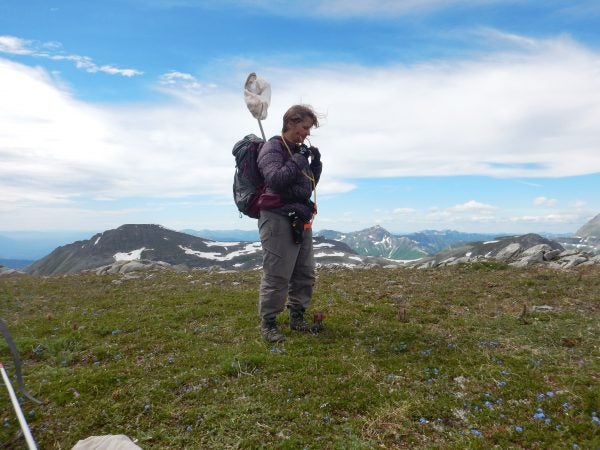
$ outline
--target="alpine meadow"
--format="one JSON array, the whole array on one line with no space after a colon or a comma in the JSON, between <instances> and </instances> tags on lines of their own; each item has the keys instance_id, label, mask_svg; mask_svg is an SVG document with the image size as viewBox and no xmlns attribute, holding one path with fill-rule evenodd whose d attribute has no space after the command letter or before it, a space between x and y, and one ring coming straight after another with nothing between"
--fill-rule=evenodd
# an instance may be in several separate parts
<instances>
[{"instance_id":1,"label":"alpine meadow","mask_svg":"<svg viewBox=\"0 0 600 450\"><path fill-rule=\"evenodd\" d=\"M180 273L167 269L118 275L79 274L56 277L0 277L0 313L13 333L22 358L26 387L44 403L38 406L21 397L22 409L40 448L69 448L81 439L94 435L126 434L144 449L187 448L308 448L312 449L431 448L595 448L599 446L600 269L597 264L566 271L537 268L517 269L501 263L483 262L427 270L371 268L367 269L319 268L314 308L324 313L325 332L308 336L283 329L288 338L283 345L265 344L257 333L256 298L260 274L256 271L234 272L204 269ZM6 392L2 392L0 440L6 448L23 448L24 442ZM9 363L9 352L2 346L1 359Z\"/></svg>"}]
</instances>

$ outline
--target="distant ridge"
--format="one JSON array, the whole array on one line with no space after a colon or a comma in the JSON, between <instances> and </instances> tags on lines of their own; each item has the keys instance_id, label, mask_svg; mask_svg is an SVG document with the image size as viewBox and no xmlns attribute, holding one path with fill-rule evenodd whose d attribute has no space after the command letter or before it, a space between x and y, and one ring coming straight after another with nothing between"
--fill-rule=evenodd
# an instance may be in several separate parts
<instances>
[{"instance_id":1,"label":"distant ridge","mask_svg":"<svg viewBox=\"0 0 600 450\"><path fill-rule=\"evenodd\" d=\"M163 266L179 267L183 269L217 267L225 269L244 270L260 268L262 263L262 250L260 242L235 242L215 241L168 229L159 225L145 224L129 224L94 235L90 240L78 241L58 248L48 255L27 267L26 273L34 275L57 275L92 270L121 271L124 264L129 263L133 266L143 261L159 263ZM360 257L344 243L329 240L322 238L315 238L314 243L316 264L321 265L340 265L353 267L368 264L390 264L389 261L378 258Z\"/></svg>"},{"instance_id":2,"label":"distant ridge","mask_svg":"<svg viewBox=\"0 0 600 450\"><path fill-rule=\"evenodd\" d=\"M80 240L57 247L44 257L33 262L28 258L0 257L0 263L8 268L22 269L31 274L46 275L72 273L115 266L109 270L122 270L116 266L129 262L142 261L159 263L165 266L178 266L183 269L217 266L224 269L244 270L261 268L262 250L255 230L189 230L185 232L171 230L159 225L141 224L127 224L114 229L95 234L89 239ZM394 235L380 226L374 226L360 231L347 233L331 230L322 230L316 233L314 239L317 265L341 265L351 267L374 265L385 266L395 266L404 262L427 259L481 244L506 238L492 234L465 233L449 230L427 230L406 235ZM579 236L559 236L552 239L572 254L584 252L592 256L600 254L600 239L595 236L599 231L600 214L578 229ZM0 236L0 250L7 251L13 243L13 239ZM461 256L456 260L464 260Z\"/></svg>"},{"instance_id":3,"label":"distant ridge","mask_svg":"<svg viewBox=\"0 0 600 450\"><path fill-rule=\"evenodd\" d=\"M382 257L399 260L417 259L427 255L427 252L419 248L418 244L408 238L395 236L380 226L376 226L355 232L344 233L331 230L322 230L315 235L342 242L346 244L360 255Z\"/></svg>"},{"instance_id":4,"label":"distant ridge","mask_svg":"<svg viewBox=\"0 0 600 450\"><path fill-rule=\"evenodd\" d=\"M426 230L421 232L404 235L394 235L380 226L375 226L360 231L344 233L332 230L320 230L317 235L328 239L337 240L345 243L360 255L369 256L376 256L399 260L411 260L434 254L443 250L462 245L469 242L482 241L496 238L496 234L463 233L451 230Z\"/></svg>"}]
</instances>

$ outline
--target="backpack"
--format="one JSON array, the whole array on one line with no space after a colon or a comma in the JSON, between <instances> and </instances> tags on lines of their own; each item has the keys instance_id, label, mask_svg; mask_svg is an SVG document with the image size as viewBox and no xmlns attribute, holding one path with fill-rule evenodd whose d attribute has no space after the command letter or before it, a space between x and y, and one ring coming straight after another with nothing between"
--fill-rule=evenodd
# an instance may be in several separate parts
<instances>
[{"instance_id":1,"label":"backpack","mask_svg":"<svg viewBox=\"0 0 600 450\"><path fill-rule=\"evenodd\" d=\"M265 141L253 134L249 134L235 144L233 148L232 153L236 161L236 168L233 185L233 193L234 201L240 213L240 218L242 213L252 218L259 218L260 212L257 203L259 198L265 189L265 183L257 164L257 157Z\"/></svg>"}]
</instances>

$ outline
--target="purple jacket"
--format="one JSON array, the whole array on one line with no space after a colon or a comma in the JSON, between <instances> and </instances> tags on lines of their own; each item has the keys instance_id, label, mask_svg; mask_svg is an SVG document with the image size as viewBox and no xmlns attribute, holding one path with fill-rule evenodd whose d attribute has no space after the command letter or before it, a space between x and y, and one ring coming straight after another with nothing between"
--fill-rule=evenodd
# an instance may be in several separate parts
<instances>
[{"instance_id":1,"label":"purple jacket","mask_svg":"<svg viewBox=\"0 0 600 450\"><path fill-rule=\"evenodd\" d=\"M295 211L302 221L308 222L311 218L314 211L314 203L310 200L314 185L308 177L313 177L315 186L319 181L322 170L322 163L314 161L309 164L307 159L298 153L298 145L288 144L292 153L291 157L280 136L275 136L265 143L261 149L257 160L259 169L265 180L266 188L265 196L280 195L283 205L270 210L287 215L290 211Z\"/></svg>"}]
</instances>

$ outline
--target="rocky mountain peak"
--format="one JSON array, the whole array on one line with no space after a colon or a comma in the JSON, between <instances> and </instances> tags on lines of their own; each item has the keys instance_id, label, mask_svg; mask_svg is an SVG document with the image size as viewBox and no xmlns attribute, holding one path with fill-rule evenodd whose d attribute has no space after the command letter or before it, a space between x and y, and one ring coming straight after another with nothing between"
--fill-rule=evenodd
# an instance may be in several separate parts
<instances>
[{"instance_id":1,"label":"rocky mountain peak","mask_svg":"<svg viewBox=\"0 0 600 450\"><path fill-rule=\"evenodd\" d=\"M380 225L377 225L372 227L355 232L344 233L334 232L327 230L320 231L317 235L342 242L346 244L360 255L384 257L390 259L403 260L420 258L426 254L423 250L419 249L417 243L405 237L395 236Z\"/></svg>"},{"instance_id":2,"label":"rocky mountain peak","mask_svg":"<svg viewBox=\"0 0 600 450\"><path fill-rule=\"evenodd\" d=\"M600 241L600 213L587 222L582 227L577 230L576 235L583 238L592 238Z\"/></svg>"}]
</instances>

